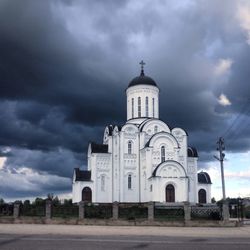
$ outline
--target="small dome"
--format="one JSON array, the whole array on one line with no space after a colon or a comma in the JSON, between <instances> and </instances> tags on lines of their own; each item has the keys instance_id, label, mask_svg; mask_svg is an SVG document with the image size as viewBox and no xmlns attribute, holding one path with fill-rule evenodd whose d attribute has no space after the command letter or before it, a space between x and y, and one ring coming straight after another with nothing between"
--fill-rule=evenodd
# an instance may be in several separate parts
<instances>
[{"instance_id":1,"label":"small dome","mask_svg":"<svg viewBox=\"0 0 250 250\"><path fill-rule=\"evenodd\" d=\"M199 173L198 174L198 183L203 184L212 184L209 174L207 172L203 172L203 171Z\"/></svg>"},{"instance_id":2,"label":"small dome","mask_svg":"<svg viewBox=\"0 0 250 250\"><path fill-rule=\"evenodd\" d=\"M188 147L188 157L194 157L198 158L198 153L196 149L197 148L192 147Z\"/></svg>"},{"instance_id":3,"label":"small dome","mask_svg":"<svg viewBox=\"0 0 250 250\"><path fill-rule=\"evenodd\" d=\"M141 74L140 76L136 77L133 79L132 80L129 84L128 87L130 87L138 85L149 85L158 87L157 86L157 85L153 79L147 76Z\"/></svg>"}]
</instances>

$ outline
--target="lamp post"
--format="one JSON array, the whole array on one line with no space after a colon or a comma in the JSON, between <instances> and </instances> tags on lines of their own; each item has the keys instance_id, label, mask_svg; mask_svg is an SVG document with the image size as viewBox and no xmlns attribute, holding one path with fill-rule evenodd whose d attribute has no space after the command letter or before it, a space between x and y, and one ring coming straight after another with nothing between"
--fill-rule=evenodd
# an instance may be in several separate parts
<instances>
[{"instance_id":1,"label":"lamp post","mask_svg":"<svg viewBox=\"0 0 250 250\"><path fill-rule=\"evenodd\" d=\"M219 152L219 157L215 156L213 157L216 159L219 161L220 161L221 172L222 186L223 203L222 212L223 216L223 220L225 221L229 220L229 211L228 204L226 202L225 182L224 177L224 167L223 162L225 157L225 153L222 151L225 150L224 141L224 140L221 136L217 142L217 149Z\"/></svg>"}]
</instances>

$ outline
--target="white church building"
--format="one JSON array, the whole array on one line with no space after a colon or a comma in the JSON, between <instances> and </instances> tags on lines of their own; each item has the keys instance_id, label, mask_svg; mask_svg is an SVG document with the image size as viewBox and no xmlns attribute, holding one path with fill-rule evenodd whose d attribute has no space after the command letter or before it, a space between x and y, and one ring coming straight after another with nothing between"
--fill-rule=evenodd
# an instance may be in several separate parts
<instances>
[{"instance_id":1,"label":"white church building","mask_svg":"<svg viewBox=\"0 0 250 250\"><path fill-rule=\"evenodd\" d=\"M141 71L140 76L134 78L129 84L126 90L127 102L127 121L123 126L109 125L104 129L103 144L92 143L89 144L87 155L87 170L74 169L73 178L73 203L84 201L101 203L124 202L172 202L211 203L211 181L209 175L205 172L197 173L197 167L198 155L196 149L188 146L188 134L184 129L176 127L171 128L159 118L159 89L155 81L144 74L143 63L141 61Z\"/></svg>"}]
</instances>

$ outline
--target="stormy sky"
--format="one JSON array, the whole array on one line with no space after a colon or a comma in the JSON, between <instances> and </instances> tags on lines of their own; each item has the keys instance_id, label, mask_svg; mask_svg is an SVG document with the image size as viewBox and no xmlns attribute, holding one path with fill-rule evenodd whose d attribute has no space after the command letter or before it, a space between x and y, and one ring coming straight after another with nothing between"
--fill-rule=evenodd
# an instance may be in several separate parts
<instances>
[{"instance_id":1,"label":"stormy sky","mask_svg":"<svg viewBox=\"0 0 250 250\"><path fill-rule=\"evenodd\" d=\"M0 0L0 197L11 200L40 196L45 196L49 193L70 197L73 168L77 167L86 168L86 152L89 141L102 142L103 131L106 125L113 124L122 125L126 120L126 97L124 91L131 79L139 74L139 61L143 59L146 63L145 74L151 76L157 83L160 89L160 118L172 127L183 127L189 134L189 144L197 148L200 156L200 168L205 169L216 175L215 165L219 164L213 160L218 136L224 136L228 155L228 165L232 167L225 174L232 181L237 182L244 178L243 185L250 184L250 41L250 2L242 0L203 0L129 1L106 0ZM235 174L239 169L242 175Z\"/></svg>"}]
</instances>

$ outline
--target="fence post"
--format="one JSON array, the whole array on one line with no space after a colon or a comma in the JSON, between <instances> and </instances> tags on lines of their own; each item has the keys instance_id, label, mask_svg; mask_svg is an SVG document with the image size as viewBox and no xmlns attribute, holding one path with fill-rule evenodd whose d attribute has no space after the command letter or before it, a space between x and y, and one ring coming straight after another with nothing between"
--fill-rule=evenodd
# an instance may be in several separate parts
<instances>
[{"instance_id":1,"label":"fence post","mask_svg":"<svg viewBox=\"0 0 250 250\"><path fill-rule=\"evenodd\" d=\"M227 202L223 202L222 209L222 213L223 221L229 221L229 216L230 218L229 211L229 207Z\"/></svg>"},{"instance_id":2,"label":"fence post","mask_svg":"<svg viewBox=\"0 0 250 250\"><path fill-rule=\"evenodd\" d=\"M154 220L154 201L153 203L152 201L148 203L148 220L152 220L150 221Z\"/></svg>"},{"instance_id":3,"label":"fence post","mask_svg":"<svg viewBox=\"0 0 250 250\"><path fill-rule=\"evenodd\" d=\"M118 220L119 214L119 203L115 201L113 204L112 210L113 214L113 218L114 220Z\"/></svg>"},{"instance_id":4,"label":"fence post","mask_svg":"<svg viewBox=\"0 0 250 250\"><path fill-rule=\"evenodd\" d=\"M191 220L191 207L189 202L184 202L184 218L185 222L187 222Z\"/></svg>"},{"instance_id":5,"label":"fence post","mask_svg":"<svg viewBox=\"0 0 250 250\"><path fill-rule=\"evenodd\" d=\"M85 203L82 201L80 202L79 203L79 219L84 219L85 218L85 214L84 207Z\"/></svg>"},{"instance_id":6,"label":"fence post","mask_svg":"<svg viewBox=\"0 0 250 250\"><path fill-rule=\"evenodd\" d=\"M17 218L20 216L20 202L15 202L14 205L13 217L16 219Z\"/></svg>"},{"instance_id":7,"label":"fence post","mask_svg":"<svg viewBox=\"0 0 250 250\"><path fill-rule=\"evenodd\" d=\"M52 215L52 201L50 200L46 200L46 219L51 219Z\"/></svg>"}]
</instances>

